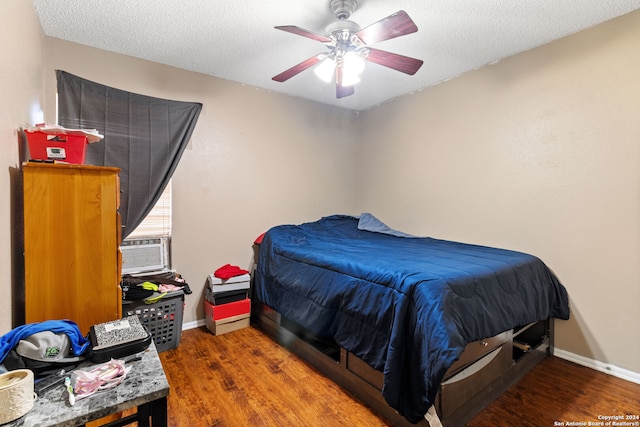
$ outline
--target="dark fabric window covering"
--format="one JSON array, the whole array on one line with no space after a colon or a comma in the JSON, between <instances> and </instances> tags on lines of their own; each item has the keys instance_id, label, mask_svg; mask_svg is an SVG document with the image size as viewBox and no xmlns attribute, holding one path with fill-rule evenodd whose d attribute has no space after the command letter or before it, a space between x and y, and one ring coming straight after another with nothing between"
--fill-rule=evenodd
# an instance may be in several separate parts
<instances>
[{"instance_id":1,"label":"dark fabric window covering","mask_svg":"<svg viewBox=\"0 0 640 427\"><path fill-rule=\"evenodd\" d=\"M58 97L58 124L68 128L96 129L105 136L101 141L87 145L85 163L102 166L114 166L120 168L122 235L125 239L142 221L158 200L176 168L193 132L202 108L202 103L167 100L129 92L96 83L60 70L56 70Z\"/></svg>"}]
</instances>

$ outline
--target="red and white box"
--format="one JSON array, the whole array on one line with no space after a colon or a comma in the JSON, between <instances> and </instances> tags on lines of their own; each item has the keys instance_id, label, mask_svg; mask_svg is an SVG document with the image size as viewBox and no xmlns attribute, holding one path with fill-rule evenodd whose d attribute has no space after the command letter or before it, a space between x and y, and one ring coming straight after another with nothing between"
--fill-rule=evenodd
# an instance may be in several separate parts
<instances>
[{"instance_id":1,"label":"red and white box","mask_svg":"<svg viewBox=\"0 0 640 427\"><path fill-rule=\"evenodd\" d=\"M85 160L85 155L87 144L101 140L102 136L94 130L68 129L55 125L49 125L43 124L25 130L29 150L30 158L34 160L40 160L57 161L76 164L83 164Z\"/></svg>"},{"instance_id":2,"label":"red and white box","mask_svg":"<svg viewBox=\"0 0 640 427\"><path fill-rule=\"evenodd\" d=\"M84 164L87 139L85 136L76 135L58 134L54 135L39 131L31 132L26 132L29 149L30 158L37 160L55 160L69 163L80 164Z\"/></svg>"},{"instance_id":3,"label":"red and white box","mask_svg":"<svg viewBox=\"0 0 640 427\"><path fill-rule=\"evenodd\" d=\"M246 299L221 305L214 305L205 299L204 301L205 319L207 329L215 335L219 335L241 329L250 325L251 300L247 297Z\"/></svg>"}]
</instances>

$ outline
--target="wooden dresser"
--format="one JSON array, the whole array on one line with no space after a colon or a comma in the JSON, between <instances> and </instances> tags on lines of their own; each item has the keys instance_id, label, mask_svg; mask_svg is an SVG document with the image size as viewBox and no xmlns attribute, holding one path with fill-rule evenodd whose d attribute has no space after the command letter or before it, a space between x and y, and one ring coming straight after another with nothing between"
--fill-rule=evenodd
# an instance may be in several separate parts
<instances>
[{"instance_id":1,"label":"wooden dresser","mask_svg":"<svg viewBox=\"0 0 640 427\"><path fill-rule=\"evenodd\" d=\"M83 334L87 334L92 325L120 318L122 313L120 281L121 271L121 256L119 248L121 238L119 208L119 168L82 165L38 163L25 163L23 167L24 189L24 252L25 274L25 322L30 323L48 320L70 319L78 324Z\"/></svg>"}]
</instances>

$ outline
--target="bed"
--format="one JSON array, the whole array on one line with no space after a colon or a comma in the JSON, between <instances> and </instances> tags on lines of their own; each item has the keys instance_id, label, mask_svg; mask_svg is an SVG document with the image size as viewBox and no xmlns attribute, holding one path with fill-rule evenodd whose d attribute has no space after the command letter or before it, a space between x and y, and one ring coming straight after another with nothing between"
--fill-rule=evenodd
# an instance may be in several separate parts
<instances>
[{"instance_id":1,"label":"bed","mask_svg":"<svg viewBox=\"0 0 640 427\"><path fill-rule=\"evenodd\" d=\"M391 229L370 214L356 216L332 215L313 222L273 227L261 238L253 280L252 322L282 344L286 345L376 411L393 424L462 425L537 363L551 352L553 343L553 318L569 319L568 294L551 270L537 257L520 252L410 235Z\"/></svg>"}]
</instances>

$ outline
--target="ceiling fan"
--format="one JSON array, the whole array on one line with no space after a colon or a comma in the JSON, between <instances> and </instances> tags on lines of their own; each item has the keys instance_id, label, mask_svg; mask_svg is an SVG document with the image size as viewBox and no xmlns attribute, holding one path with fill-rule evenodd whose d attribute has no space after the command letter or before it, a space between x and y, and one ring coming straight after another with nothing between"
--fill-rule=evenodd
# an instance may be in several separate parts
<instances>
[{"instance_id":1,"label":"ceiling fan","mask_svg":"<svg viewBox=\"0 0 640 427\"><path fill-rule=\"evenodd\" d=\"M317 54L273 77L273 81L282 82L317 64L315 71L320 78L328 82L335 80L336 86L336 97L341 98L354 94L354 84L359 81L359 74L363 71L365 60L411 75L415 74L423 64L421 60L374 48L369 45L416 32L418 28L406 12L401 10L362 29L354 22L347 20L358 6L356 0L330 0L330 9L338 20L325 28L326 36L293 25L275 26L276 29L302 36L324 43L330 52Z\"/></svg>"}]
</instances>

